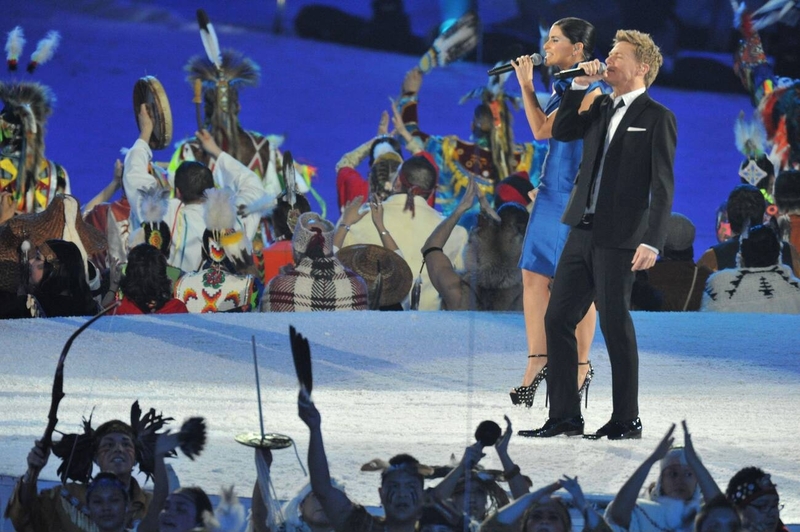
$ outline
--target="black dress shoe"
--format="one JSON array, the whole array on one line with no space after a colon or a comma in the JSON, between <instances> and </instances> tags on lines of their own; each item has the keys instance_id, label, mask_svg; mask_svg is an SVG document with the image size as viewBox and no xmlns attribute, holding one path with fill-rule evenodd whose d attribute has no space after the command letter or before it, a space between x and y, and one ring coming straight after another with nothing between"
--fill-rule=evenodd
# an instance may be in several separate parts
<instances>
[{"instance_id":1,"label":"black dress shoe","mask_svg":"<svg viewBox=\"0 0 800 532\"><path fill-rule=\"evenodd\" d=\"M610 440L635 439L640 439L642 432L642 424L640 418L627 421L610 421L593 434L588 434L584 435L585 439L597 440L606 437Z\"/></svg>"},{"instance_id":2,"label":"black dress shoe","mask_svg":"<svg viewBox=\"0 0 800 532\"><path fill-rule=\"evenodd\" d=\"M551 437L559 435L576 436L582 435L584 430L584 422L582 414L571 418L549 418L541 428L530 430L522 430L518 431L518 436L529 437Z\"/></svg>"}]
</instances>

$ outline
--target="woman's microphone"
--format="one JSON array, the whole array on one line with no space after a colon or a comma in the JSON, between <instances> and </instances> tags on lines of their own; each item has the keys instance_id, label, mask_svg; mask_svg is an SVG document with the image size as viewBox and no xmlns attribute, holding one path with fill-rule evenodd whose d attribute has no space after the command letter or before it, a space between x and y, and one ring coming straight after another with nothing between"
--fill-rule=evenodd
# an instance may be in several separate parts
<instances>
[{"instance_id":1,"label":"woman's microphone","mask_svg":"<svg viewBox=\"0 0 800 532\"><path fill-rule=\"evenodd\" d=\"M490 76L502 74L514 70L513 61L509 63L504 65L498 66L488 71L487 74ZM535 53L530 56L534 66L538 66L542 64L543 58L540 54Z\"/></svg>"}]
</instances>

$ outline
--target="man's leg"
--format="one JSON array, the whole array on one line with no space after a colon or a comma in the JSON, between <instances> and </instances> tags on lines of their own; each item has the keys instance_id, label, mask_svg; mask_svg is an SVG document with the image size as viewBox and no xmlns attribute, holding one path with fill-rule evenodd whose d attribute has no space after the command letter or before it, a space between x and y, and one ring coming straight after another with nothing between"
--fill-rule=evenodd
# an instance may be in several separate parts
<instances>
[{"instance_id":1,"label":"man's leg","mask_svg":"<svg viewBox=\"0 0 800 532\"><path fill-rule=\"evenodd\" d=\"M629 421L638 417L638 353L635 332L629 309L631 292L635 275L631 270L631 262L635 251L609 248L595 248L593 254L594 276L597 292L597 308L600 318L600 325L608 350L612 375L613 411L610 421Z\"/></svg>"},{"instance_id":2,"label":"man's leg","mask_svg":"<svg viewBox=\"0 0 800 532\"><path fill-rule=\"evenodd\" d=\"M550 401L550 418L570 418L580 415L580 401L577 391L577 366L578 358L576 337L575 333L577 325L585 315L593 300L595 291L591 265L592 231L585 229L571 229L556 270L550 298L545 318L548 358L548 369L547 382Z\"/></svg>"}]
</instances>

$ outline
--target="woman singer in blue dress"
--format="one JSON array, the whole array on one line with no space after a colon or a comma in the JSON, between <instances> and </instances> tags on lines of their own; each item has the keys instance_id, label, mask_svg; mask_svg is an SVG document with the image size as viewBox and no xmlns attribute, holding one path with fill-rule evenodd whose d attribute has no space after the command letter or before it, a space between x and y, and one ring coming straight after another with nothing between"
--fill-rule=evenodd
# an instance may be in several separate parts
<instances>
[{"instance_id":1,"label":"woman singer in blue dress","mask_svg":"<svg viewBox=\"0 0 800 532\"><path fill-rule=\"evenodd\" d=\"M524 295L523 299L528 351L528 357L522 385L513 389L510 394L513 403L531 406L537 389L546 376L547 353L544 318L549 300L549 289L569 228L560 221L570 195L581 158L582 140L561 142L551 138L551 129L563 94L570 85L571 79L556 80L550 97L544 109L539 104L533 84L533 63L530 56L522 56L513 63L521 89L526 116L534 137L538 140L549 139L549 148L543 166L541 183L536 192L535 202L527 230L519 265L522 269ZM595 39L594 27L587 21L577 18L564 18L553 24L543 48L545 65L563 70L575 67L580 62L589 60L593 55ZM593 374L588 358L589 350L595 332L596 310L593 304L577 329L579 361L578 384L581 394L587 390ZM588 109L595 98L603 92L601 83L597 82L589 86L580 111Z\"/></svg>"}]
</instances>

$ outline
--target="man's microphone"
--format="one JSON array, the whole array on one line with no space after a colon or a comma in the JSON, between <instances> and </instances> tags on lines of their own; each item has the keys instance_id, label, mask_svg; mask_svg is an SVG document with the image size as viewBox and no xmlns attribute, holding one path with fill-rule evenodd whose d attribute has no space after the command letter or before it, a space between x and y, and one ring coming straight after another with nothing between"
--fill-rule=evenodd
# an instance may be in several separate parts
<instances>
[{"instance_id":1,"label":"man's microphone","mask_svg":"<svg viewBox=\"0 0 800 532\"><path fill-rule=\"evenodd\" d=\"M502 74L514 70L514 65L510 61L510 63L496 67L488 71L487 74L491 76ZM540 54L535 53L530 56L534 66L538 66L542 64L543 58Z\"/></svg>"},{"instance_id":2,"label":"man's microphone","mask_svg":"<svg viewBox=\"0 0 800 532\"><path fill-rule=\"evenodd\" d=\"M562 70L554 74L554 78L559 79L570 79L572 78L587 75L583 68L578 67L574 68ZM607 68L605 64L601 62L598 69L598 74L603 74Z\"/></svg>"}]
</instances>

